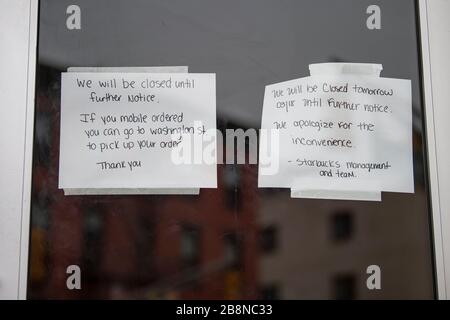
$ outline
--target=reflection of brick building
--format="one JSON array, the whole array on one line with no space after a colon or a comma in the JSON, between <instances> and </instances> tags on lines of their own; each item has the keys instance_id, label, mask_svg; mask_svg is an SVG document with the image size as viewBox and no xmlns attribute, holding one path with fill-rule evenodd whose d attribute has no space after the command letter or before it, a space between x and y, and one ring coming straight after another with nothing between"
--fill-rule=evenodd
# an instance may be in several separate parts
<instances>
[{"instance_id":1,"label":"reflection of brick building","mask_svg":"<svg viewBox=\"0 0 450 320\"><path fill-rule=\"evenodd\" d=\"M218 189L203 189L199 196L66 196L57 188L59 149L59 83L50 79L59 79L58 72L41 69L37 92L35 150L33 175L30 286L29 297L80 298L203 298L207 299L236 298L255 298L257 294L256 203L241 199L254 199L250 194L256 184L256 166L218 166ZM80 265L82 272L82 291L70 291L66 289L66 267L72 264ZM44 83L44 73L49 76L49 82Z\"/></svg>"}]
</instances>

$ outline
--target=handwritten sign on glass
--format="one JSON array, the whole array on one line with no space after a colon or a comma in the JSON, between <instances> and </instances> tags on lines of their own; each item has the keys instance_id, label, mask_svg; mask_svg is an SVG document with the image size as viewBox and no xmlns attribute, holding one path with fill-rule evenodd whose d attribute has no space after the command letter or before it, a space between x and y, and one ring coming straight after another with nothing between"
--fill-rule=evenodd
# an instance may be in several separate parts
<instances>
[{"instance_id":1,"label":"handwritten sign on glass","mask_svg":"<svg viewBox=\"0 0 450 320\"><path fill-rule=\"evenodd\" d=\"M264 174L260 164L259 187L289 188L301 191L317 190L362 191L414 192L412 152L412 122L411 85L410 80L345 75L313 76L284 82L266 86L263 109L262 130L276 130L279 134L279 169L271 174ZM261 139L260 150L269 150L268 141Z\"/></svg>"},{"instance_id":2,"label":"handwritten sign on glass","mask_svg":"<svg viewBox=\"0 0 450 320\"><path fill-rule=\"evenodd\" d=\"M71 72L62 74L59 188L213 188L217 186L216 162L207 161L176 162L173 155L186 143L182 140L191 137L200 139L216 129L216 103L215 74L171 73L115 73ZM208 139L208 148L215 151L215 139Z\"/></svg>"}]
</instances>

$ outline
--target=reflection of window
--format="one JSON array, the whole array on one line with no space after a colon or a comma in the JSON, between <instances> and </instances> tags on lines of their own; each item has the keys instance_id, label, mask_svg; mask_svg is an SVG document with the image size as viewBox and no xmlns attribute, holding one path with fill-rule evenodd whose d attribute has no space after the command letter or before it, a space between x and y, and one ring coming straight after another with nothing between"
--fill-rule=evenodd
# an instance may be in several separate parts
<instances>
[{"instance_id":1,"label":"reflection of window","mask_svg":"<svg viewBox=\"0 0 450 320\"><path fill-rule=\"evenodd\" d=\"M261 299L266 300L277 300L280 298L279 295L279 288L278 286L274 284L269 284L271 285L266 285L262 287L260 291L260 295Z\"/></svg>"},{"instance_id":2,"label":"reflection of window","mask_svg":"<svg viewBox=\"0 0 450 320\"><path fill-rule=\"evenodd\" d=\"M239 210L241 204L240 189L240 171L238 165L224 165L224 181L225 199L227 207L231 210Z\"/></svg>"},{"instance_id":3,"label":"reflection of window","mask_svg":"<svg viewBox=\"0 0 450 320\"><path fill-rule=\"evenodd\" d=\"M346 275L338 275L334 277L332 281L333 289L333 298L337 300L348 300L355 299L355 287L356 283L355 278L353 275L349 274L344 274Z\"/></svg>"},{"instance_id":4,"label":"reflection of window","mask_svg":"<svg viewBox=\"0 0 450 320\"><path fill-rule=\"evenodd\" d=\"M242 288L242 279L240 271L231 270L231 271L226 272L225 277L224 294L224 298L227 300L234 300L239 299L241 298Z\"/></svg>"},{"instance_id":5,"label":"reflection of window","mask_svg":"<svg viewBox=\"0 0 450 320\"><path fill-rule=\"evenodd\" d=\"M347 211L341 211L336 213L331 216L331 236L334 241L345 241L350 239L353 233L353 217L351 212Z\"/></svg>"},{"instance_id":6,"label":"reflection of window","mask_svg":"<svg viewBox=\"0 0 450 320\"><path fill-rule=\"evenodd\" d=\"M275 251L277 249L278 243L278 231L276 227L274 226L269 226L264 228L261 232L260 237L260 244L262 252L266 253L270 253Z\"/></svg>"},{"instance_id":7,"label":"reflection of window","mask_svg":"<svg viewBox=\"0 0 450 320\"><path fill-rule=\"evenodd\" d=\"M186 225L182 227L181 236L181 257L183 265L189 267L195 266L199 264L200 260L200 230L196 227Z\"/></svg>"},{"instance_id":8,"label":"reflection of window","mask_svg":"<svg viewBox=\"0 0 450 320\"><path fill-rule=\"evenodd\" d=\"M239 269L241 265L242 255L241 241L236 233L232 233L231 234L227 234L224 238L224 252L225 260L227 264L230 268Z\"/></svg>"},{"instance_id":9,"label":"reflection of window","mask_svg":"<svg viewBox=\"0 0 450 320\"><path fill-rule=\"evenodd\" d=\"M84 246L83 263L86 274L91 277L95 277L97 274L98 268L100 264L101 250L102 231L103 227L103 222L101 214L97 211L93 209L86 210L84 217Z\"/></svg>"},{"instance_id":10,"label":"reflection of window","mask_svg":"<svg viewBox=\"0 0 450 320\"><path fill-rule=\"evenodd\" d=\"M141 277L147 277L153 273L148 271L154 266L155 255L154 257L155 231L154 224L152 219L150 216L143 214L140 218L138 227L136 230L136 247L138 254L138 261L137 265L142 275Z\"/></svg>"},{"instance_id":11,"label":"reflection of window","mask_svg":"<svg viewBox=\"0 0 450 320\"><path fill-rule=\"evenodd\" d=\"M39 227L32 227L31 234L31 244L30 257L30 272L29 274L32 285L41 284L45 279L47 271L46 266L47 247L45 244L47 236L46 230Z\"/></svg>"}]
</instances>

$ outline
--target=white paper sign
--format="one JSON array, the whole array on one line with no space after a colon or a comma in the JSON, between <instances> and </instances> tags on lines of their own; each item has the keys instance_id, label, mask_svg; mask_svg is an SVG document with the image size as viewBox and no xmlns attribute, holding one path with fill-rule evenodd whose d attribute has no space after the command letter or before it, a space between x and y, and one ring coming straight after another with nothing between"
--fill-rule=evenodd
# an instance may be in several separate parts
<instances>
[{"instance_id":1,"label":"white paper sign","mask_svg":"<svg viewBox=\"0 0 450 320\"><path fill-rule=\"evenodd\" d=\"M259 174L259 187L272 187L287 188L306 193L325 190L336 191L381 191L414 193L412 147L411 82L406 80L345 75L332 75L330 76L313 76L284 82L267 86L265 91L262 122L262 130L276 130L279 134L279 169L273 174L264 173L260 163ZM268 150L268 144L275 143L261 138L259 150Z\"/></svg>"},{"instance_id":2,"label":"white paper sign","mask_svg":"<svg viewBox=\"0 0 450 320\"><path fill-rule=\"evenodd\" d=\"M109 73L74 72L62 74L61 103L61 120L59 188L79 188L212 188L217 187L216 161L195 161L181 163L173 161L173 153L178 151L186 137L208 141L205 145L196 146L202 153L202 147L206 146L215 153L216 144L215 137L205 138L208 132L216 132L216 105L215 74L169 73Z\"/></svg>"}]
</instances>

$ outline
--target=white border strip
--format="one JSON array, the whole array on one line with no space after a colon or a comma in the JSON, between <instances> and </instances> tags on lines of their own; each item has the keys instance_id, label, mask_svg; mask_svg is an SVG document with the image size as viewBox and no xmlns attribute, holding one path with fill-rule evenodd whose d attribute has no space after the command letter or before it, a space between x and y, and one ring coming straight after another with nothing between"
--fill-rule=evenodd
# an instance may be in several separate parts
<instances>
[{"instance_id":1,"label":"white border strip","mask_svg":"<svg viewBox=\"0 0 450 320\"><path fill-rule=\"evenodd\" d=\"M32 174L33 149L35 96L35 83L37 51L38 17L38 12L39 0L30 0L29 35L29 45L28 52L29 56L28 65L27 94L27 101L25 119L25 140L24 149L22 206L21 215L21 233L20 238L21 244L19 260L18 299L26 299L27 290L29 246L30 229Z\"/></svg>"},{"instance_id":2,"label":"white border strip","mask_svg":"<svg viewBox=\"0 0 450 320\"><path fill-rule=\"evenodd\" d=\"M450 160L450 145L447 140L450 135L450 127L447 122L450 117L449 104L450 95L448 85L450 81L450 64L448 58L450 54L450 45L448 35L450 24L448 17L450 10L450 2L442 0L419 0L420 11L424 84L428 151L429 169L433 220L436 278L439 299L448 299L450 290L450 219L450 170L448 164Z\"/></svg>"},{"instance_id":3,"label":"white border strip","mask_svg":"<svg viewBox=\"0 0 450 320\"><path fill-rule=\"evenodd\" d=\"M0 129L0 145L3 152L0 157L0 299L17 299L26 297L29 221L30 212L29 207L29 202L31 190L31 169L34 99L34 80L36 48L37 24L37 0L0 0L0 103L0 118L4 120ZM21 286L24 290L19 292Z\"/></svg>"}]
</instances>

